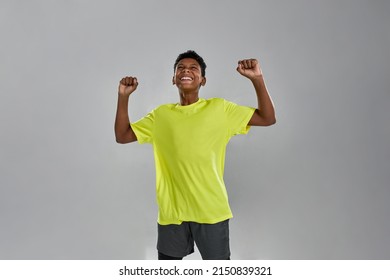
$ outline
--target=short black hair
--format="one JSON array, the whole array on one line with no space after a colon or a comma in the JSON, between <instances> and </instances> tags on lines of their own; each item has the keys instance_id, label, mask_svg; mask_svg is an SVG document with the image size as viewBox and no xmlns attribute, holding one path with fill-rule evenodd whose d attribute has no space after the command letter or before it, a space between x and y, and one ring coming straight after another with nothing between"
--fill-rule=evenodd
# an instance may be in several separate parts
<instances>
[{"instance_id":1,"label":"short black hair","mask_svg":"<svg viewBox=\"0 0 390 280\"><path fill-rule=\"evenodd\" d=\"M185 58L191 58L196 60L199 64L201 68L201 73L204 78L205 76L206 64L201 56L199 56L196 52L192 50L189 50L185 52L180 54L177 58L174 64L174 72L176 69L176 67L180 60L184 59Z\"/></svg>"}]
</instances>

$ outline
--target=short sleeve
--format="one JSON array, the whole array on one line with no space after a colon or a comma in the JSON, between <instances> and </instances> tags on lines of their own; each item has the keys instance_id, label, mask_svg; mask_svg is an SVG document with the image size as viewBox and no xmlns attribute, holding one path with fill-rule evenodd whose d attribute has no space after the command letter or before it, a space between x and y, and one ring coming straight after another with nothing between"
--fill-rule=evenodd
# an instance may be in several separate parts
<instances>
[{"instance_id":1,"label":"short sleeve","mask_svg":"<svg viewBox=\"0 0 390 280\"><path fill-rule=\"evenodd\" d=\"M238 105L230 101L224 100L224 110L227 117L227 123L229 130L231 136L239 134L246 134L249 132L250 126L247 125L249 121L253 115L255 108L244 106Z\"/></svg>"},{"instance_id":2,"label":"short sleeve","mask_svg":"<svg viewBox=\"0 0 390 280\"><path fill-rule=\"evenodd\" d=\"M133 123L131 123L131 127L136 135L137 136L137 140L140 144L147 143L152 143L153 137L153 130L155 121L154 112L155 111L153 111L149 113L144 117Z\"/></svg>"}]
</instances>

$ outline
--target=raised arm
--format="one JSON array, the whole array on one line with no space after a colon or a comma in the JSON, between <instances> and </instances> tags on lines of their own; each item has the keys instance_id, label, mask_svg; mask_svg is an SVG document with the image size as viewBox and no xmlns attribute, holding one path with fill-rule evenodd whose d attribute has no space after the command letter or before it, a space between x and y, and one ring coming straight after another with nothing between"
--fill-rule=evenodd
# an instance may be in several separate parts
<instances>
[{"instance_id":1,"label":"raised arm","mask_svg":"<svg viewBox=\"0 0 390 280\"><path fill-rule=\"evenodd\" d=\"M135 134L130 125L128 110L129 97L136 89L138 85L137 78L133 77L125 77L120 80L118 91L118 99L116 116L114 129L115 131L116 142L123 144L133 142L138 140Z\"/></svg>"},{"instance_id":2,"label":"raised arm","mask_svg":"<svg viewBox=\"0 0 390 280\"><path fill-rule=\"evenodd\" d=\"M241 60L238 63L237 71L242 75L250 79L255 89L257 97L258 104L257 108L252 117L248 123L248 125L255 126L268 126L272 125L276 123L276 119L274 106L271 98L266 87L262 71L257 60L255 59L247 59Z\"/></svg>"}]
</instances>

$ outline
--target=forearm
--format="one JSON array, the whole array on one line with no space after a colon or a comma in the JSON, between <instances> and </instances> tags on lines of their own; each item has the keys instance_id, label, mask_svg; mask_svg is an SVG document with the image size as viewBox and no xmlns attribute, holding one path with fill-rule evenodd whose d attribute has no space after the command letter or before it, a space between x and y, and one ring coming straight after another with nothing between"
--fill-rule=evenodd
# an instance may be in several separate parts
<instances>
[{"instance_id":1,"label":"forearm","mask_svg":"<svg viewBox=\"0 0 390 280\"><path fill-rule=\"evenodd\" d=\"M118 97L117 109L114 130L115 130L115 134L116 140L118 143L127 143L132 142L137 140L136 136L133 131L130 125L130 121L128 111L129 96L124 96L119 94Z\"/></svg>"},{"instance_id":2,"label":"forearm","mask_svg":"<svg viewBox=\"0 0 390 280\"><path fill-rule=\"evenodd\" d=\"M269 125L274 124L276 121L274 105L271 97L268 92L263 76L263 74L252 79L251 80L255 89L256 94L257 98L257 107L256 114L265 122Z\"/></svg>"}]
</instances>

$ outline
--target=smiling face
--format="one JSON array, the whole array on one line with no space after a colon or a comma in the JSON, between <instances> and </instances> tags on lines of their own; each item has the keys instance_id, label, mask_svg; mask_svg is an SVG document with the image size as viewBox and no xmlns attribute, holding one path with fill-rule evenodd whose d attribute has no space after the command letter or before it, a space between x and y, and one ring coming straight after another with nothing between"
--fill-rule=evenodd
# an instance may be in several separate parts
<instances>
[{"instance_id":1,"label":"smiling face","mask_svg":"<svg viewBox=\"0 0 390 280\"><path fill-rule=\"evenodd\" d=\"M206 82L206 78L202 76L201 72L201 68L199 64L195 59L189 58L185 58L180 60L176 67L173 79L173 83L181 90L199 90L200 86L204 86Z\"/></svg>"}]
</instances>

